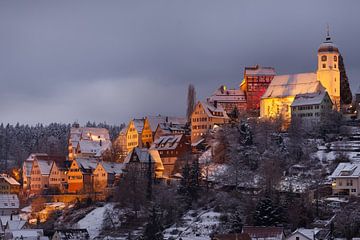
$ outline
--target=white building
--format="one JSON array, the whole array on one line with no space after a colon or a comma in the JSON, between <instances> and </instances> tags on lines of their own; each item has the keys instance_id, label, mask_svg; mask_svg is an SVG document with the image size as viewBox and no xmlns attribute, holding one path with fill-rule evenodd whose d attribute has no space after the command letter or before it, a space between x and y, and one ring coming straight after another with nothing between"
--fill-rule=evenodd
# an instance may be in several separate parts
<instances>
[{"instance_id":1,"label":"white building","mask_svg":"<svg viewBox=\"0 0 360 240\"><path fill-rule=\"evenodd\" d=\"M296 230L293 233L287 237L286 240L321 240L328 239L329 235L329 230L317 228L311 229L300 228Z\"/></svg>"},{"instance_id":2,"label":"white building","mask_svg":"<svg viewBox=\"0 0 360 240\"><path fill-rule=\"evenodd\" d=\"M0 215L9 215L17 213L19 210L19 200L17 195L15 194L0 194Z\"/></svg>"},{"instance_id":3,"label":"white building","mask_svg":"<svg viewBox=\"0 0 360 240\"><path fill-rule=\"evenodd\" d=\"M358 196L360 192L360 164L358 163L339 163L337 167L334 171L330 177L332 180L332 186L333 194L348 195Z\"/></svg>"}]
</instances>

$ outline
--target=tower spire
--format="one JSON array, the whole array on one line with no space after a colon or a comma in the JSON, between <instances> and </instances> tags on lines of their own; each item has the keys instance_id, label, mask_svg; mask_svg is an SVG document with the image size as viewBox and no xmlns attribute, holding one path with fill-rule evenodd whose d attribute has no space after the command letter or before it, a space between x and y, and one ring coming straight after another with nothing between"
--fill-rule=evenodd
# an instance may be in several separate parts
<instances>
[{"instance_id":1,"label":"tower spire","mask_svg":"<svg viewBox=\"0 0 360 240\"><path fill-rule=\"evenodd\" d=\"M326 33L327 31L326 37L326 41L330 41L331 40L330 33L328 32L330 32L329 28L329 24L327 22Z\"/></svg>"}]
</instances>

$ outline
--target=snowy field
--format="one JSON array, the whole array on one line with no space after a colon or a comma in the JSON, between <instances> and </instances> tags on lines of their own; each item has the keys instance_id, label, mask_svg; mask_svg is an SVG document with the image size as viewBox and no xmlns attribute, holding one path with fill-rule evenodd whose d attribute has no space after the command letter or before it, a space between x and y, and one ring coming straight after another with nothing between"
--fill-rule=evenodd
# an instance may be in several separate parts
<instances>
[{"instance_id":1,"label":"snowy field","mask_svg":"<svg viewBox=\"0 0 360 240\"><path fill-rule=\"evenodd\" d=\"M192 210L185 214L182 218L182 224L176 224L169 228L164 231L164 239L176 239L191 240L189 239L198 240L210 240L209 236L216 228L219 224L220 213L215 212L212 210L196 212Z\"/></svg>"},{"instance_id":2,"label":"snowy field","mask_svg":"<svg viewBox=\"0 0 360 240\"><path fill-rule=\"evenodd\" d=\"M74 227L77 228L87 229L91 238L92 239L96 238L100 233L102 229L102 226L104 218L104 214L106 210L107 209L111 211L113 210L113 204L109 203L101 207L96 208L85 216L85 217L78 221L77 225Z\"/></svg>"}]
</instances>

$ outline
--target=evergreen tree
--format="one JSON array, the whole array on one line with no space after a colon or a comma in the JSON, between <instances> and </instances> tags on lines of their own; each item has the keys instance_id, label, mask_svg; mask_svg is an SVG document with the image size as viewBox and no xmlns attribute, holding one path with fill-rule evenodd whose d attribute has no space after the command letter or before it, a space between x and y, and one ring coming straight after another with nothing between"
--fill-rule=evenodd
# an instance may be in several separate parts
<instances>
[{"instance_id":1,"label":"evergreen tree","mask_svg":"<svg viewBox=\"0 0 360 240\"><path fill-rule=\"evenodd\" d=\"M188 88L187 103L187 118L188 122L190 122L190 118L193 111L195 107L196 97L196 93L194 85L190 84Z\"/></svg>"},{"instance_id":2,"label":"evergreen tree","mask_svg":"<svg viewBox=\"0 0 360 240\"><path fill-rule=\"evenodd\" d=\"M243 226L242 217L242 213L239 209L235 209L237 210L231 215L230 216L230 220L231 232L236 233L241 233L242 231Z\"/></svg>"},{"instance_id":3,"label":"evergreen tree","mask_svg":"<svg viewBox=\"0 0 360 240\"><path fill-rule=\"evenodd\" d=\"M148 223L146 224L142 239L145 240L160 240L164 239L162 231L163 231L163 228L161 222L159 210L154 206L153 206L150 212Z\"/></svg>"},{"instance_id":4,"label":"evergreen tree","mask_svg":"<svg viewBox=\"0 0 360 240\"><path fill-rule=\"evenodd\" d=\"M255 225L260 226L275 226L283 222L283 213L281 207L274 206L272 200L269 198L264 198L259 201L256 208L254 216Z\"/></svg>"},{"instance_id":5,"label":"evergreen tree","mask_svg":"<svg viewBox=\"0 0 360 240\"><path fill-rule=\"evenodd\" d=\"M191 167L187 162L183 168L182 177L178 191L178 193L184 197L186 202L190 204L194 201L196 201L199 197L200 185L200 181L201 177L199 164L197 160L193 162L191 166Z\"/></svg>"},{"instance_id":6,"label":"evergreen tree","mask_svg":"<svg viewBox=\"0 0 360 240\"><path fill-rule=\"evenodd\" d=\"M346 72L344 63L342 55L339 55L339 62L340 80L340 88L341 104L351 104L352 102L352 95L351 90L349 84L348 78Z\"/></svg>"}]
</instances>

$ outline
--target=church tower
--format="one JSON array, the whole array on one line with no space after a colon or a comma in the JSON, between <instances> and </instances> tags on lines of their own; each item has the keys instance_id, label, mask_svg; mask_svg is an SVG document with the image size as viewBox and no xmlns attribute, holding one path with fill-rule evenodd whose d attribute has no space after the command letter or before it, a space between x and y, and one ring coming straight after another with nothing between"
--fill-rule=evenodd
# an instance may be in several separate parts
<instances>
[{"instance_id":1,"label":"church tower","mask_svg":"<svg viewBox=\"0 0 360 240\"><path fill-rule=\"evenodd\" d=\"M331 40L328 29L326 39L320 46L318 50L318 59L317 78L326 89L333 103L337 110L341 109L340 108L340 78L339 63L338 65L339 59L339 51L335 44Z\"/></svg>"}]
</instances>

